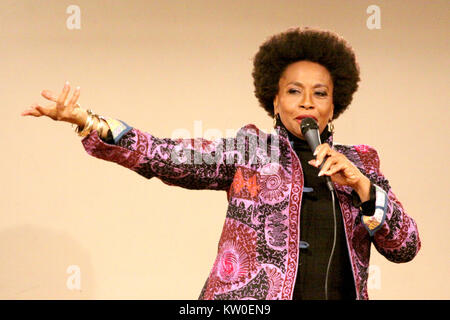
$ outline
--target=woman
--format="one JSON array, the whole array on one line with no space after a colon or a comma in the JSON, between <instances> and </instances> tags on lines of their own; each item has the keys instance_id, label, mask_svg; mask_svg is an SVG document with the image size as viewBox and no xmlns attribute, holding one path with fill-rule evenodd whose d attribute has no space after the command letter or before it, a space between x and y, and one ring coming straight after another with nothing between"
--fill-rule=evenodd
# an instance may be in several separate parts
<instances>
[{"instance_id":1,"label":"woman","mask_svg":"<svg viewBox=\"0 0 450 320\"><path fill-rule=\"evenodd\" d=\"M216 259L210 274L200 294L200 299L368 299L367 284L371 242L388 260L398 263L410 261L421 247L416 223L406 213L381 171L377 152L368 145L347 146L333 143L333 121L347 109L358 86L359 70L352 48L341 38L332 32L307 28L290 28L268 39L260 48L254 59L253 75L256 95L262 107L274 120L275 133L266 134L252 124L242 127L234 137L209 141L201 138L191 139L161 139L132 127L120 120L101 117L83 109L76 103L80 93L79 86L68 100L70 87L67 82L58 98L45 89L42 96L57 104L49 107L34 105L21 115L47 116L55 120L66 121L77 125L76 129L88 154L126 167L149 179L155 176L167 184L192 189L213 189L226 191L229 204ZM300 129L300 121L306 117L312 118L317 122L322 143L312 153ZM325 177L330 177L334 187L334 193L328 192ZM337 201L333 207L333 195Z\"/></svg>"}]
</instances>

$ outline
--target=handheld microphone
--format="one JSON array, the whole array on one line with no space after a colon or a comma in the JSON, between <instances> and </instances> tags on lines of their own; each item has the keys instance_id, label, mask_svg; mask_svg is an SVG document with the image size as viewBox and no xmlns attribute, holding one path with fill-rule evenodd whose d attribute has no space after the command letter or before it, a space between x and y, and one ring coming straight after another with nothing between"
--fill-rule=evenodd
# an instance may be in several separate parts
<instances>
[{"instance_id":1,"label":"handheld microphone","mask_svg":"<svg viewBox=\"0 0 450 320\"><path fill-rule=\"evenodd\" d=\"M313 153L317 147L317 146L321 144L321 141L319 133L319 128L317 122L313 118L307 117L302 119L300 126L303 137L305 138ZM333 193L334 188L329 176L325 176L328 189ZM318 170L322 169L322 168L328 156L326 156L323 161Z\"/></svg>"}]
</instances>

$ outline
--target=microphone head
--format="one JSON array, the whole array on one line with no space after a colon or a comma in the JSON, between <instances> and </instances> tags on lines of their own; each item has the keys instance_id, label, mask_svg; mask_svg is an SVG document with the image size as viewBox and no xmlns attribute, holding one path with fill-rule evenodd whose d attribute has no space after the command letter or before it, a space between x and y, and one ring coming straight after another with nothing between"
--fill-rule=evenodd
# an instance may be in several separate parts
<instances>
[{"instance_id":1,"label":"microphone head","mask_svg":"<svg viewBox=\"0 0 450 320\"><path fill-rule=\"evenodd\" d=\"M318 130L319 128L317 123L314 119L310 117L305 117L307 118L303 118L300 125L302 134L304 137L306 133L309 129L314 129Z\"/></svg>"}]
</instances>

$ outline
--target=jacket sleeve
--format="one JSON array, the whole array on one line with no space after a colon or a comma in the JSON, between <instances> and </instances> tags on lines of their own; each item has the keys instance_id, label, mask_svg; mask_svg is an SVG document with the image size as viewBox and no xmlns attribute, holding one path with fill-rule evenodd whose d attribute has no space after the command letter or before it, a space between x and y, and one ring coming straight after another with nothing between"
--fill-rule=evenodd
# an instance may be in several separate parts
<instances>
[{"instance_id":1,"label":"jacket sleeve","mask_svg":"<svg viewBox=\"0 0 450 320\"><path fill-rule=\"evenodd\" d=\"M376 195L375 198L375 211L373 215L369 216L361 215L362 222L368 231L377 250L381 254L391 261L398 263L407 262L411 260L415 257L421 246L418 230L416 223L406 212L401 203L393 192L389 182L380 170L380 163L377 151L371 146L361 145L356 148L361 159L366 164L367 176L375 186Z\"/></svg>"},{"instance_id":2,"label":"jacket sleeve","mask_svg":"<svg viewBox=\"0 0 450 320\"><path fill-rule=\"evenodd\" d=\"M95 130L81 140L87 153L97 158L113 162L132 170L148 179L156 177L166 184L191 189L204 189L227 190L233 181L235 170L234 159L235 151L233 145L235 138L222 138L212 141L201 138L183 139L158 138L153 135L131 127L123 121L110 118L106 118L112 134L112 140L103 141Z\"/></svg>"}]
</instances>

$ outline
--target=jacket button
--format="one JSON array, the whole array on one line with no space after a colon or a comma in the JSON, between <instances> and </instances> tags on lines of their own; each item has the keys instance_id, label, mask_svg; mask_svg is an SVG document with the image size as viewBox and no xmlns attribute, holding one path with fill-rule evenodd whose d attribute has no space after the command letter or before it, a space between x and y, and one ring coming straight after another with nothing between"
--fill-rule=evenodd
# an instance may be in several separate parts
<instances>
[{"instance_id":1,"label":"jacket button","mask_svg":"<svg viewBox=\"0 0 450 320\"><path fill-rule=\"evenodd\" d=\"M307 249L309 247L309 243L308 243L305 241L300 241L300 246L299 244L300 249Z\"/></svg>"}]
</instances>

